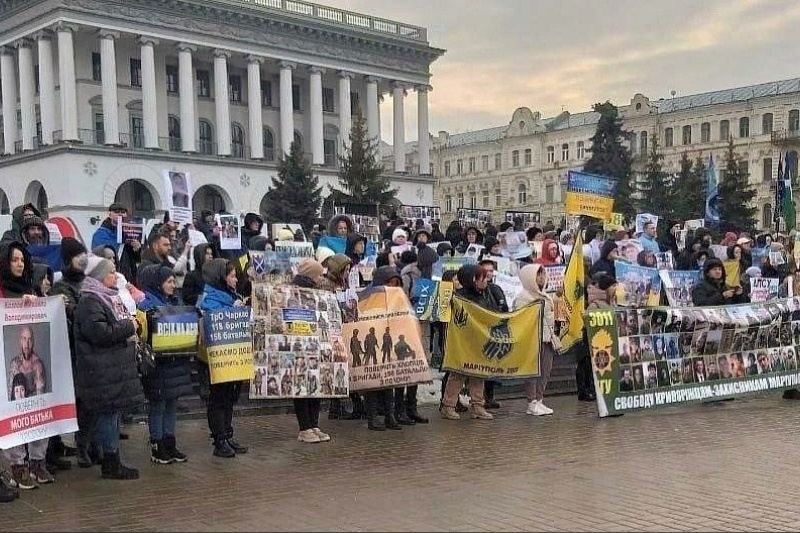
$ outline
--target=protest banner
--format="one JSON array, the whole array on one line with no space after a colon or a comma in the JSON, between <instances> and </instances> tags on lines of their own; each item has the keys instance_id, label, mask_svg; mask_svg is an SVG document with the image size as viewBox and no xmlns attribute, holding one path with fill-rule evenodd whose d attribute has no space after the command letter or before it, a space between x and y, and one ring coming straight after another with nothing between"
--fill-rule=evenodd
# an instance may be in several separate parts
<instances>
[{"instance_id":1,"label":"protest banner","mask_svg":"<svg viewBox=\"0 0 800 533\"><path fill-rule=\"evenodd\" d=\"M414 283L411 293L411 300L414 311L418 319L433 322L449 322L451 314L451 302L454 292L453 283L420 278Z\"/></svg>"},{"instance_id":2,"label":"protest banner","mask_svg":"<svg viewBox=\"0 0 800 533\"><path fill-rule=\"evenodd\" d=\"M495 272L493 278L493 283L500 287L503 291L509 308L513 308L516 299L523 289L519 277L515 274L513 275L500 272Z\"/></svg>"},{"instance_id":3,"label":"protest banner","mask_svg":"<svg viewBox=\"0 0 800 533\"><path fill-rule=\"evenodd\" d=\"M659 276L662 281L662 285L663 289L666 293L669 305L676 307L690 307L693 305L692 296L692 292L695 286L700 283L701 278L701 274L699 270L689 271L659 270Z\"/></svg>"},{"instance_id":4,"label":"protest banner","mask_svg":"<svg viewBox=\"0 0 800 533\"><path fill-rule=\"evenodd\" d=\"M597 395L598 414L602 417L636 410L738 397L763 391L796 388L800 382L798 369L797 350L800 338L800 299L793 298L730 306L694 308L606 309L586 313L587 332Z\"/></svg>"},{"instance_id":5,"label":"protest banner","mask_svg":"<svg viewBox=\"0 0 800 533\"><path fill-rule=\"evenodd\" d=\"M543 302L536 302L509 313L491 311L456 295L453 300L453 313L446 338L444 359L442 369L480 378L522 378L539 376L539 354L542 331Z\"/></svg>"},{"instance_id":6,"label":"protest banner","mask_svg":"<svg viewBox=\"0 0 800 533\"><path fill-rule=\"evenodd\" d=\"M666 252L660 252L655 254L656 264L656 268L659 270L674 270L674 260L671 250Z\"/></svg>"},{"instance_id":7,"label":"protest banner","mask_svg":"<svg viewBox=\"0 0 800 533\"><path fill-rule=\"evenodd\" d=\"M59 435L78 431L73 378L64 302L61 297L39 298L35 303L25 304L20 299L0 299L0 319L4 368L6 369L6 394L0 395L0 450Z\"/></svg>"},{"instance_id":8,"label":"protest banner","mask_svg":"<svg viewBox=\"0 0 800 533\"><path fill-rule=\"evenodd\" d=\"M463 256L455 257L443 256L433 265L432 274L432 278L436 280L441 280L443 273L450 271L457 271L463 266L477 264L477 257L469 257Z\"/></svg>"},{"instance_id":9,"label":"protest banner","mask_svg":"<svg viewBox=\"0 0 800 533\"><path fill-rule=\"evenodd\" d=\"M400 209L398 216L404 220L409 227L416 227L416 220L422 220L424 224L429 225L433 223L439 223L441 220L441 208L434 206L403 205Z\"/></svg>"},{"instance_id":10,"label":"protest banner","mask_svg":"<svg viewBox=\"0 0 800 533\"><path fill-rule=\"evenodd\" d=\"M554 266L548 266L544 267L547 276L546 293L554 293L558 290L564 288L564 279L567 266L565 265L558 265Z\"/></svg>"},{"instance_id":11,"label":"protest banner","mask_svg":"<svg viewBox=\"0 0 800 533\"><path fill-rule=\"evenodd\" d=\"M242 219L237 215L229 215L217 215L217 223L220 228L220 232L219 237L221 250L238 250L242 249L241 234Z\"/></svg>"},{"instance_id":12,"label":"protest banner","mask_svg":"<svg viewBox=\"0 0 800 533\"><path fill-rule=\"evenodd\" d=\"M513 259L517 259L530 256L533 251L528 244L526 233L522 232L507 231L498 233L497 238L500 245L503 256Z\"/></svg>"},{"instance_id":13,"label":"protest banner","mask_svg":"<svg viewBox=\"0 0 800 533\"><path fill-rule=\"evenodd\" d=\"M151 346L156 355L172 355L176 353L195 352L198 346L199 334L199 315L196 307L186 306L160 306L145 312L137 310L137 318L141 328L140 337Z\"/></svg>"},{"instance_id":14,"label":"protest banner","mask_svg":"<svg viewBox=\"0 0 800 533\"><path fill-rule=\"evenodd\" d=\"M253 351L250 318L251 309L247 307L229 307L214 311L205 311L202 324L203 340L197 356L208 363L211 384L250 380L253 375Z\"/></svg>"},{"instance_id":15,"label":"protest banner","mask_svg":"<svg viewBox=\"0 0 800 533\"><path fill-rule=\"evenodd\" d=\"M519 221L522 228L528 228L540 222L541 218L540 212L512 211L505 211L505 221L515 224Z\"/></svg>"},{"instance_id":16,"label":"protest banner","mask_svg":"<svg viewBox=\"0 0 800 533\"><path fill-rule=\"evenodd\" d=\"M617 241L618 251L620 258L634 265L638 264L638 255L644 249L640 241L635 239L626 239Z\"/></svg>"},{"instance_id":17,"label":"protest banner","mask_svg":"<svg viewBox=\"0 0 800 533\"><path fill-rule=\"evenodd\" d=\"M144 235L145 219L136 217L118 217L117 220L116 232L117 230L116 239L117 243L121 244L133 241L137 241L140 243L145 243L146 239Z\"/></svg>"},{"instance_id":18,"label":"protest banner","mask_svg":"<svg viewBox=\"0 0 800 533\"><path fill-rule=\"evenodd\" d=\"M292 272L296 274L297 265L305 259L315 257L313 243L309 242L279 241L274 241L274 251L280 253L285 253L288 257L292 268Z\"/></svg>"},{"instance_id":19,"label":"protest banner","mask_svg":"<svg viewBox=\"0 0 800 533\"><path fill-rule=\"evenodd\" d=\"M255 315L253 326L253 341L254 371L251 376L250 399L299 398L327 398L346 397L349 393L349 371L346 352L342 340L342 317L336 296L330 292L287 285L262 285L259 294L265 299L259 306L265 313Z\"/></svg>"},{"instance_id":20,"label":"protest banner","mask_svg":"<svg viewBox=\"0 0 800 533\"><path fill-rule=\"evenodd\" d=\"M482 230L491 222L491 210L459 208L456 209L456 219L463 224L461 226L474 226L481 230Z\"/></svg>"},{"instance_id":21,"label":"protest banner","mask_svg":"<svg viewBox=\"0 0 800 533\"><path fill-rule=\"evenodd\" d=\"M566 200L566 214L571 215L585 215L603 220L608 219L613 210L614 202L614 197L616 193L617 183L615 179L607 176L569 170L568 174Z\"/></svg>"},{"instance_id":22,"label":"protest banner","mask_svg":"<svg viewBox=\"0 0 800 533\"><path fill-rule=\"evenodd\" d=\"M625 229L624 222L624 216L622 213L612 212L608 218L604 222L603 230L607 232L613 232Z\"/></svg>"},{"instance_id":23,"label":"protest banner","mask_svg":"<svg viewBox=\"0 0 800 533\"><path fill-rule=\"evenodd\" d=\"M750 283L751 287L750 292L750 301L754 303L763 302L778 298L779 280L778 278L757 278L750 278Z\"/></svg>"},{"instance_id":24,"label":"protest banner","mask_svg":"<svg viewBox=\"0 0 800 533\"><path fill-rule=\"evenodd\" d=\"M357 391L407 386L431 381L428 361L422 344L420 326L402 289L395 287L377 287L365 289L358 294L357 311L358 315L354 322L346 323L342 325L342 337L348 349L350 365L350 390Z\"/></svg>"},{"instance_id":25,"label":"protest banner","mask_svg":"<svg viewBox=\"0 0 800 533\"><path fill-rule=\"evenodd\" d=\"M723 260L723 264L725 272L725 284L729 287L741 287L741 264L738 260L732 259L727 259Z\"/></svg>"},{"instance_id":26,"label":"protest banner","mask_svg":"<svg viewBox=\"0 0 800 533\"><path fill-rule=\"evenodd\" d=\"M660 302L661 280L658 269L631 264L617 260L615 266L617 281L617 305L627 307L657 306Z\"/></svg>"},{"instance_id":27,"label":"protest banner","mask_svg":"<svg viewBox=\"0 0 800 533\"><path fill-rule=\"evenodd\" d=\"M583 340L584 328L583 314L586 306L586 298L585 281L586 273L583 250L583 240L582 233L578 232L575 243L566 269L564 279L564 301L566 324L561 328L560 337L562 348L562 353Z\"/></svg>"},{"instance_id":28,"label":"protest banner","mask_svg":"<svg viewBox=\"0 0 800 533\"><path fill-rule=\"evenodd\" d=\"M193 195L189 172L181 172L164 170L163 175L166 195L165 202L171 221L178 224L191 224L193 216L191 203L190 201Z\"/></svg>"}]
</instances>

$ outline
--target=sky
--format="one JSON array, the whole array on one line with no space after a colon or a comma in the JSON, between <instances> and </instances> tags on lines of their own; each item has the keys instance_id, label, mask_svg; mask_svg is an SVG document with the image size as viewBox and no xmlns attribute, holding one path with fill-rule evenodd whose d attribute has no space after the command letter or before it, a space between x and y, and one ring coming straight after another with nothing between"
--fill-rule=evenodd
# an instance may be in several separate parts
<instances>
[{"instance_id":1,"label":"sky","mask_svg":"<svg viewBox=\"0 0 800 533\"><path fill-rule=\"evenodd\" d=\"M435 136L439 130L455 133L508 124L516 107L527 107L547 118L566 110L572 113L588 111L594 103L609 100L618 105L626 105L637 92L652 99L669 98L672 90L678 96L800 77L800 48L797 44L800 25L800 1L790 0L504 0L318 0L319 3L425 27L430 44L447 52L431 65L433 91L429 94L430 130ZM416 140L416 95L411 91L406 99L406 140ZM381 114L382 138L391 142L392 123L391 98L385 98Z\"/></svg>"}]
</instances>

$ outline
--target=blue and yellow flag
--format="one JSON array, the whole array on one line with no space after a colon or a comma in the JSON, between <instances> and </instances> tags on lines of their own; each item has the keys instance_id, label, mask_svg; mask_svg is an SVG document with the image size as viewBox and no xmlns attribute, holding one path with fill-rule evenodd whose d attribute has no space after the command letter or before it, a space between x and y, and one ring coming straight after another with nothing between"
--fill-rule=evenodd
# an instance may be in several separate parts
<instances>
[{"instance_id":1,"label":"blue and yellow flag","mask_svg":"<svg viewBox=\"0 0 800 533\"><path fill-rule=\"evenodd\" d=\"M562 352L569 349L583 338L584 321L583 316L585 309L585 267L583 251L583 242L581 232L578 233L564 277L564 299L567 322L560 332L561 348Z\"/></svg>"},{"instance_id":2,"label":"blue and yellow flag","mask_svg":"<svg viewBox=\"0 0 800 533\"><path fill-rule=\"evenodd\" d=\"M447 331L443 369L478 378L520 378L535 377L540 374L539 361L542 333L542 319L543 307L542 302L537 302L509 313L490 311L460 297L453 297L452 316Z\"/></svg>"}]
</instances>

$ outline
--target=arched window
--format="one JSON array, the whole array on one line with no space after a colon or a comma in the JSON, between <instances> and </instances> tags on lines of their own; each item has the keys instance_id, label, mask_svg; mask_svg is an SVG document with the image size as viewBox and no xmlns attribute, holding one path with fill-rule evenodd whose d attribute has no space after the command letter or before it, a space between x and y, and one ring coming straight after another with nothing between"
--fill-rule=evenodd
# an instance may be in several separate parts
<instances>
[{"instance_id":1,"label":"arched window","mask_svg":"<svg viewBox=\"0 0 800 533\"><path fill-rule=\"evenodd\" d=\"M552 163L555 161L554 156L554 147L552 146L548 146L546 150L547 152L547 161L548 163Z\"/></svg>"},{"instance_id":2,"label":"arched window","mask_svg":"<svg viewBox=\"0 0 800 533\"><path fill-rule=\"evenodd\" d=\"M749 137L749 117L741 117L739 120L739 137L744 138Z\"/></svg>"},{"instance_id":3,"label":"arched window","mask_svg":"<svg viewBox=\"0 0 800 533\"><path fill-rule=\"evenodd\" d=\"M640 143L639 150L640 154L645 155L648 153L648 136L647 131L642 131L640 134Z\"/></svg>"},{"instance_id":4,"label":"arched window","mask_svg":"<svg viewBox=\"0 0 800 533\"><path fill-rule=\"evenodd\" d=\"M299 152L303 153L303 140L301 134L297 131L295 131L293 137L293 141L298 147Z\"/></svg>"},{"instance_id":5,"label":"arched window","mask_svg":"<svg viewBox=\"0 0 800 533\"><path fill-rule=\"evenodd\" d=\"M242 126L237 123L232 123L231 128L231 156L237 158L244 158L244 132Z\"/></svg>"},{"instance_id":6,"label":"arched window","mask_svg":"<svg viewBox=\"0 0 800 533\"><path fill-rule=\"evenodd\" d=\"M767 203L768 204L764 204L762 214L762 228L766 229L771 227L773 223L773 219L772 208L771 204Z\"/></svg>"},{"instance_id":7,"label":"arched window","mask_svg":"<svg viewBox=\"0 0 800 533\"><path fill-rule=\"evenodd\" d=\"M762 117L762 134L771 134L773 130L773 113L765 113Z\"/></svg>"},{"instance_id":8,"label":"arched window","mask_svg":"<svg viewBox=\"0 0 800 533\"><path fill-rule=\"evenodd\" d=\"M274 161L275 155L275 144L274 135L271 129L267 127L263 127L263 145L264 159L267 161Z\"/></svg>"},{"instance_id":9,"label":"arched window","mask_svg":"<svg viewBox=\"0 0 800 533\"><path fill-rule=\"evenodd\" d=\"M561 145L562 155L562 161L568 161L569 159L569 144L565 143Z\"/></svg>"},{"instance_id":10,"label":"arched window","mask_svg":"<svg viewBox=\"0 0 800 533\"><path fill-rule=\"evenodd\" d=\"M577 144L577 158L582 160L585 156L585 151L584 142L582 141L578 141Z\"/></svg>"},{"instance_id":11,"label":"arched window","mask_svg":"<svg viewBox=\"0 0 800 533\"><path fill-rule=\"evenodd\" d=\"M800 131L800 110L794 109L789 111L789 125L788 129L792 132L796 132Z\"/></svg>"},{"instance_id":12,"label":"arched window","mask_svg":"<svg viewBox=\"0 0 800 533\"><path fill-rule=\"evenodd\" d=\"M181 141L181 133L180 122L177 116L170 115L168 119L169 150L173 152L178 152L182 150Z\"/></svg>"},{"instance_id":13,"label":"arched window","mask_svg":"<svg viewBox=\"0 0 800 533\"><path fill-rule=\"evenodd\" d=\"M527 186L523 183L518 184L518 205L527 205Z\"/></svg>"},{"instance_id":14,"label":"arched window","mask_svg":"<svg viewBox=\"0 0 800 533\"><path fill-rule=\"evenodd\" d=\"M728 141L730 134L730 124L729 120L720 120L720 126L719 139L723 141Z\"/></svg>"},{"instance_id":15,"label":"arched window","mask_svg":"<svg viewBox=\"0 0 800 533\"><path fill-rule=\"evenodd\" d=\"M208 155L214 155L213 128L210 122L206 120L200 120L199 125L199 150L201 154Z\"/></svg>"}]
</instances>

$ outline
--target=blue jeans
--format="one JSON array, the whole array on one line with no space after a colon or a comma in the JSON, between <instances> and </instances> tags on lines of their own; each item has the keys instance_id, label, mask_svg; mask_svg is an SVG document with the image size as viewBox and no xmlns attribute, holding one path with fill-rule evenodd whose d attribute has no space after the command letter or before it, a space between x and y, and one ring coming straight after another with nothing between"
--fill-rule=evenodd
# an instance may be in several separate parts
<instances>
[{"instance_id":1,"label":"blue jeans","mask_svg":"<svg viewBox=\"0 0 800 533\"><path fill-rule=\"evenodd\" d=\"M103 453L118 453L119 447L120 419L120 415L119 411L106 412L99 413L96 428L96 436L102 446Z\"/></svg>"},{"instance_id":2,"label":"blue jeans","mask_svg":"<svg viewBox=\"0 0 800 533\"><path fill-rule=\"evenodd\" d=\"M177 416L177 408L175 400L162 400L149 403L149 414L148 421L151 441L159 441L167 437L174 437L175 435Z\"/></svg>"}]
</instances>

